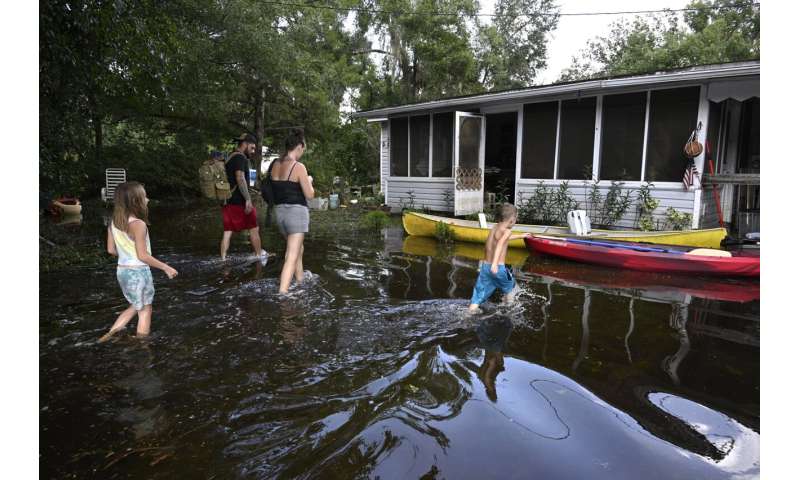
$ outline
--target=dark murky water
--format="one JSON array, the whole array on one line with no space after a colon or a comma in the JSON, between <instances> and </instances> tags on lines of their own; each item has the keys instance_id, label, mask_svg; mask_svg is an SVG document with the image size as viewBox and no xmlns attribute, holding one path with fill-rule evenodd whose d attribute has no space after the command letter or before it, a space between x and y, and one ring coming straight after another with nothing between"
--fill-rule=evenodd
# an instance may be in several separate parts
<instances>
[{"instance_id":1,"label":"dark murky water","mask_svg":"<svg viewBox=\"0 0 800 480\"><path fill-rule=\"evenodd\" d=\"M233 261L224 266L215 259L221 222L215 212L156 209L152 214L153 251L181 272L173 282L157 271L152 337L142 342L132 337L134 327L105 345L93 344L126 305L117 285L113 267L64 271L40 277L40 470L43 478L567 478L747 478L759 475L759 283L633 274L511 252L521 290L515 307L490 306L482 317L463 314L475 280L480 246L460 245L446 251L429 239L403 238L402 227L391 227L381 236L360 231L341 212L314 215L304 263L312 279L288 298L277 297L279 262L273 258L265 268L246 259L246 241L235 236ZM266 247L282 256L283 242L268 229ZM89 223L81 228L102 235L103 225Z\"/></svg>"}]
</instances>

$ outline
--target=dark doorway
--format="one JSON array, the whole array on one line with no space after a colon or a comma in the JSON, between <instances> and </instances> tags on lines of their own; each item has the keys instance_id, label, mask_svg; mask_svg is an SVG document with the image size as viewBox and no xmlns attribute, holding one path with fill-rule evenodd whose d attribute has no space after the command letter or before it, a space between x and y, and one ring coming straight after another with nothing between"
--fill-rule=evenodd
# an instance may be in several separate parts
<instances>
[{"instance_id":1,"label":"dark doorway","mask_svg":"<svg viewBox=\"0 0 800 480\"><path fill-rule=\"evenodd\" d=\"M506 201L514 204L516 200L515 192L517 133L517 112L509 112L486 115L485 172L485 194L493 194L496 202Z\"/></svg>"}]
</instances>

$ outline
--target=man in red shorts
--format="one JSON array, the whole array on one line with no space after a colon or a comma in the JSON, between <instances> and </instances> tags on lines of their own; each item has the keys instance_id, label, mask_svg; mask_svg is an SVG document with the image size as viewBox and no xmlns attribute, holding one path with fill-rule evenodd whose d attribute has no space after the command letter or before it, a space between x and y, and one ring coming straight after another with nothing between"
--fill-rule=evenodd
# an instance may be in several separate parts
<instances>
[{"instance_id":1,"label":"man in red shorts","mask_svg":"<svg viewBox=\"0 0 800 480\"><path fill-rule=\"evenodd\" d=\"M237 139L237 149L232 152L225 165L226 176L231 188L231 197L222 208L224 232L220 247L221 259L225 260L231 237L233 233L243 230L248 230L252 247L256 256L266 258L266 251L262 250L256 211L251 199L248 184L250 169L248 157L254 153L256 141L254 135L244 134Z\"/></svg>"}]
</instances>

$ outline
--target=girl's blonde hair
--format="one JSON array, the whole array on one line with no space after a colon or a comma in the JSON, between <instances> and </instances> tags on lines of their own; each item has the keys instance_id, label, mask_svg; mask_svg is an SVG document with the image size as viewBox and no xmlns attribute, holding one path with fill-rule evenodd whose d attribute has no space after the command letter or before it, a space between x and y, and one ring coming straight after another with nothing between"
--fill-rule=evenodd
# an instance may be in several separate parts
<instances>
[{"instance_id":1,"label":"girl's blonde hair","mask_svg":"<svg viewBox=\"0 0 800 480\"><path fill-rule=\"evenodd\" d=\"M119 184L115 191L113 217L113 225L118 229L125 232L128 232L128 218L132 216L142 220L149 225L148 216L148 211L144 186L138 182L132 181Z\"/></svg>"}]
</instances>

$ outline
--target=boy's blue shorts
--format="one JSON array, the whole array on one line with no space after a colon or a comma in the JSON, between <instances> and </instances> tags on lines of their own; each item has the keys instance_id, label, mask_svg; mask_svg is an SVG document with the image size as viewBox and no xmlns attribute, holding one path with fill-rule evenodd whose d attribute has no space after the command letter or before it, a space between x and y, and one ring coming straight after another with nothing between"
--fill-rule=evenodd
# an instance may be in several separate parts
<instances>
[{"instance_id":1,"label":"boy's blue shorts","mask_svg":"<svg viewBox=\"0 0 800 480\"><path fill-rule=\"evenodd\" d=\"M480 305L486 301L496 289L500 289L504 295L511 292L515 286L515 281L510 270L504 265L498 265L498 270L497 275L491 274L491 264L482 261L480 266L479 273L473 292L471 303Z\"/></svg>"}]
</instances>

